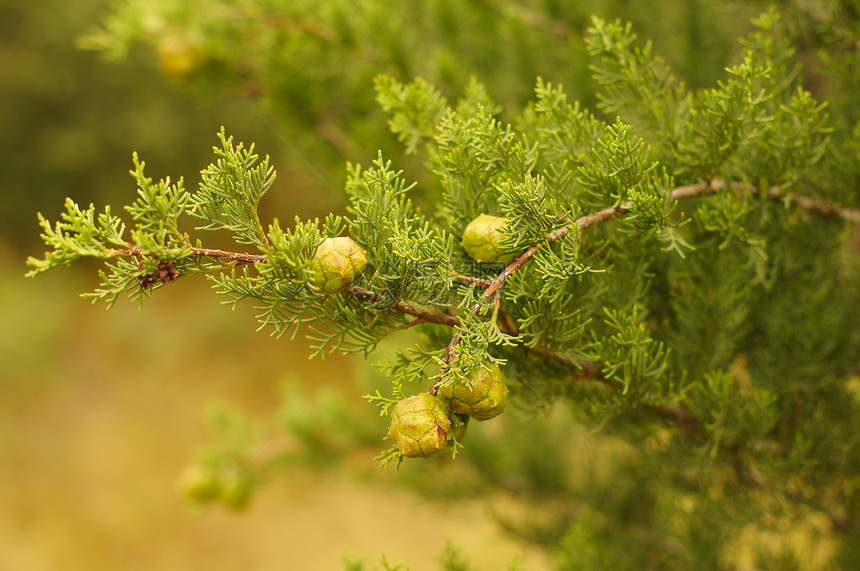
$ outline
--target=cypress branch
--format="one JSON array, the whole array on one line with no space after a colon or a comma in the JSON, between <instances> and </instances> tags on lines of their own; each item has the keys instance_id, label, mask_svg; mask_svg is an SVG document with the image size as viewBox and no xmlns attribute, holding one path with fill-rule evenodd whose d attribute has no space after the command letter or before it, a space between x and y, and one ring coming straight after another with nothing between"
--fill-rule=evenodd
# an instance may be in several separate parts
<instances>
[{"instance_id":1,"label":"cypress branch","mask_svg":"<svg viewBox=\"0 0 860 571\"><path fill-rule=\"evenodd\" d=\"M348 215L262 227L256 207L275 178L269 163L222 133L217 162L206 170L196 193L168 180L152 182L135 156L136 201L126 211L134 218L128 232L120 217L69 202L57 225L39 218L49 251L42 260L31 259L32 275L86 256L106 260L99 288L89 296L112 303L123 292L138 300L182 277L204 273L230 306L250 299L261 325L278 336L307 330L316 354L370 351L394 330L411 329L421 340L416 348L398 349L384 370L392 377L390 395L373 387L368 400L396 418L387 433L396 445L379 457L383 463L460 448L468 420L489 420L510 401L521 410L558 412L551 421L581 422L613 432L594 473L580 456L572 467L566 445L541 422L523 423L498 441L488 438L468 453L480 493L518 489L537 507L544 501L559 515L545 526L510 524L519 534L558 548L561 566L592 568L794 566L792 546L745 538L750 523L796 529L810 513L818 518L815 539L841 537L848 562L856 537L858 442L858 282L852 226L859 222L856 56L834 14L816 13L815 35L828 28L826 66L835 77L813 84L817 94L834 89L826 105L804 89L791 40L797 22L772 10L756 19L736 64L703 70L715 51L678 74L646 44L639 48L631 26L594 19L583 43L555 41L576 36L575 18L509 6L489 11L462 3L392 4L384 12L338 0L318 15L292 5L286 18L272 5L257 13L288 29L244 28L241 11L224 23L236 38L256 38L308 58L299 70L281 56L238 73L255 90L271 89L276 106L338 149L377 148L369 129L347 114L373 105L367 79L375 74L376 97L405 153L420 153L429 167L412 182L380 155L368 168L348 167ZM505 116L480 82L468 81L470 46L494 65L491 88L507 103L518 98L505 90L506 52L591 55L600 117L569 101L561 87L539 80L523 113ZM257 253L208 249L179 230L182 213L204 220L201 229L228 229L238 244L255 245ZM458 47L432 43L433 65L419 64L406 48L431 21ZM345 46L348 72L329 75L362 86L345 97L328 97L336 90L302 81L324 69L341 70ZM717 36L704 2L689 3L692 42ZM445 65L456 61L453 85L393 80ZM210 64L260 62L242 41L227 45ZM498 29L511 44L486 53L473 35L478 26ZM772 551L746 560L730 551L743 541ZM666 30L655 4L647 9L649 23ZM592 99L584 77L574 91L583 102ZM301 35L318 39L313 48L294 50ZM407 15L411 34L388 35ZM286 64L291 81L274 81L259 69L283 75ZM393 64L385 70L367 68L370 60ZM616 461L617 435L628 443ZM319 137L298 146L313 153ZM832 553L816 569L838 564ZM537 31L545 35L535 43L524 37ZM443 94L464 93L450 103Z\"/></svg>"},{"instance_id":2,"label":"cypress branch","mask_svg":"<svg viewBox=\"0 0 860 571\"><path fill-rule=\"evenodd\" d=\"M468 310L474 315L478 315L484 303L495 299L510 277L530 263L541 250L551 246L569 234L574 227L584 229L617 218L621 218L631 212L632 202L627 201L617 206L610 207L583 216L546 234L545 239L531 246L509 264L494 279L483 279L454 273L454 277L485 288L480 296L481 302L473 304ZM817 200L787 192L781 186L775 185L766 190L766 196L773 200L796 206L806 212L827 218L844 220L853 224L860 224L860 211L835 205L830 205ZM268 264L271 258L264 254L253 254L190 246L180 248L169 248L159 251L165 258L194 256L230 261L233 265L256 264ZM760 196L761 190L753 185L742 183L728 183L718 179L675 188L670 193L670 199L675 202L693 197L712 194L730 188L736 192ZM428 311L403 300L397 300L385 308L392 311L414 316L414 320L403 327L412 327L425 322L456 327L461 325L461 320L453 314ZM102 258L123 257L151 258L154 252L146 248L129 244L124 248L100 248L97 256ZM353 287L345 292L364 302L375 303L384 299L380 294L358 287ZM35 268L26 274L29 278L56 264L49 253L43 261L30 256L27 263ZM461 336L455 335L449 347L446 363L453 359ZM94 224L90 211L82 212L76 206L72 211L85 218L90 217L90 224ZM89 250L83 250L82 255L96 255ZM58 232L65 232L65 227L58 226ZM118 220L112 224L118 228ZM79 227L76 232L85 233Z\"/></svg>"}]
</instances>

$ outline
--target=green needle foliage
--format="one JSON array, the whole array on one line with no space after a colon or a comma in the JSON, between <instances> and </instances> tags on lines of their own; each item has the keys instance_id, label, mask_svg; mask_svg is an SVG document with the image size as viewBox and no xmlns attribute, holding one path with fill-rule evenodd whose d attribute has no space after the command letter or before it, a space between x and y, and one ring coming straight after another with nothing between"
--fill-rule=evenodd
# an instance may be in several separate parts
<instances>
[{"instance_id":1,"label":"green needle foliage","mask_svg":"<svg viewBox=\"0 0 860 571\"><path fill-rule=\"evenodd\" d=\"M333 351L370 353L392 333L408 328L421 339L416 346L398 348L383 366L393 385L368 397L386 415L405 396L469 379L468 372L484 363L500 364L512 405L521 415L554 408L601 432L627 454L607 453L608 474L595 471L572 478L564 439L532 428L518 441L485 442L448 434L449 451L464 451L477 469L475 489L526 493L537 510L555 506L543 522L506 522L512 531L552 550L560 568L851 568L860 563L860 380L857 226L860 221L860 124L839 125L802 85L784 20L773 9L755 20L756 30L741 43L744 51L713 87L690 89L625 24L594 19L585 39L599 91L598 117L567 98L562 88L538 79L532 100L507 123L485 87L473 79L454 102L424 79L406 83L388 75L375 78L377 98L407 153L422 153L442 198L425 212L411 199L422 187L380 153L370 167L348 166L349 213L282 227L277 219L263 227L256 208L276 176L268 161L221 132L216 162L203 171L199 190L143 177L143 163L133 159L139 198L125 210L133 217L130 229L110 211L82 210L70 200L56 225L39 216L48 250L42 259L30 258L31 276L86 256L107 260L100 287L89 296L113 303L122 292L140 300L176 279L203 272L232 306L252 299L261 326L279 336L305 329L319 355ZM315 250L325 238L348 235L366 253L368 267L344 291L326 295L309 286ZM519 253L508 265L471 262L460 240L465 227L481 214L503 217L503 246ZM180 229L183 213L203 221L197 230L227 230L239 245L256 247L256 254L208 249ZM385 464L404 460L396 446L378 457ZM502 476L505 465L522 470L510 479Z\"/></svg>"}]
</instances>

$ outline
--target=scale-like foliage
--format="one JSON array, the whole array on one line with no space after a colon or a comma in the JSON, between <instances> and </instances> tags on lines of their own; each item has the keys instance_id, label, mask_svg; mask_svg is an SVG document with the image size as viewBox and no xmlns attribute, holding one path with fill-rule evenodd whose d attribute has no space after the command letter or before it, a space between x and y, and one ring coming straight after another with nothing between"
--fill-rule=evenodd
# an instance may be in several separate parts
<instances>
[{"instance_id":1,"label":"scale-like foliage","mask_svg":"<svg viewBox=\"0 0 860 571\"><path fill-rule=\"evenodd\" d=\"M261 199L271 187L275 179L275 169L270 166L268 157L258 164L258 156L254 154L254 145L247 149L241 143L234 147L231 137L226 137L223 128L219 135L223 147L214 149L218 160L201 172L200 190L191 197L191 203L187 209L188 214L207 222L196 229L215 230L225 229L231 231L237 243L255 245L263 247L267 246L265 233L257 215L257 210Z\"/></svg>"}]
</instances>

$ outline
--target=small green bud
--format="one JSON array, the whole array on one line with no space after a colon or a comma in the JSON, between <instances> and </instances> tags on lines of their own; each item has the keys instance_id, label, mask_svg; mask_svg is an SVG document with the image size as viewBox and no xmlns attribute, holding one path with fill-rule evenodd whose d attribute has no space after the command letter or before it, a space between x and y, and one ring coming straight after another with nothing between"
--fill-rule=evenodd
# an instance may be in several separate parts
<instances>
[{"instance_id":1,"label":"small green bud","mask_svg":"<svg viewBox=\"0 0 860 571\"><path fill-rule=\"evenodd\" d=\"M360 275L365 268L367 263L365 251L349 237L326 238L316 250L312 264L313 275L309 283L315 289L324 293L335 293L349 287Z\"/></svg>"},{"instance_id":2,"label":"small green bud","mask_svg":"<svg viewBox=\"0 0 860 571\"><path fill-rule=\"evenodd\" d=\"M509 263L514 259L515 253L504 251L501 247L501 243L505 236L499 231L507 222L506 218L487 215L482 214L473 220L464 230L462 241L463 246L467 252L474 260L482 262L500 262Z\"/></svg>"},{"instance_id":3,"label":"small green bud","mask_svg":"<svg viewBox=\"0 0 860 571\"><path fill-rule=\"evenodd\" d=\"M402 400L396 404L391 414L391 422L388 436L394 440L403 456L412 457L428 457L442 449L447 445L447 434L451 427L451 422L448 417L445 405L437 398L427 393L421 393Z\"/></svg>"},{"instance_id":4,"label":"small green bud","mask_svg":"<svg viewBox=\"0 0 860 571\"><path fill-rule=\"evenodd\" d=\"M207 56L199 42L189 37L170 36L162 39L157 46L157 54L162 70L168 76L180 80L185 79L200 67L205 61Z\"/></svg>"},{"instance_id":5,"label":"small green bud","mask_svg":"<svg viewBox=\"0 0 860 571\"><path fill-rule=\"evenodd\" d=\"M179 478L179 486L184 495L192 502L196 504L203 504L213 500L219 496L221 490L216 470L208 466L194 464L186 467L181 474Z\"/></svg>"},{"instance_id":6,"label":"small green bud","mask_svg":"<svg viewBox=\"0 0 860 571\"><path fill-rule=\"evenodd\" d=\"M456 380L449 384L439 387L437 396L449 403L453 412L459 414L464 414L481 421L490 419L503 412L508 394L508 389L502 379L499 367L493 363L484 363L489 370L479 366L475 367L467 374L471 387L460 381Z\"/></svg>"},{"instance_id":7,"label":"small green bud","mask_svg":"<svg viewBox=\"0 0 860 571\"><path fill-rule=\"evenodd\" d=\"M234 509L240 509L246 506L251 496L253 485L251 477L246 471L238 469L229 469L224 472L221 477L220 490L220 500L228 507Z\"/></svg>"}]
</instances>

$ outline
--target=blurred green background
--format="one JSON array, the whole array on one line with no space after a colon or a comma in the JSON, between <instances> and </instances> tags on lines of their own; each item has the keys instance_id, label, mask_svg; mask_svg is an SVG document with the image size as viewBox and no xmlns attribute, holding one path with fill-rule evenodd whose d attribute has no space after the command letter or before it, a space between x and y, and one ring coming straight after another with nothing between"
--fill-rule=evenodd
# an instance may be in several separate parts
<instances>
[{"instance_id":1,"label":"blurred green background","mask_svg":"<svg viewBox=\"0 0 860 571\"><path fill-rule=\"evenodd\" d=\"M189 188L196 186L198 172L209 162L219 126L271 156L280 176L265 205L271 215L313 217L344 205L313 165L305 164L255 110L252 100L238 95L189 96L162 75L153 50L132 49L125 61L111 64L97 53L76 48L77 38L104 19L109 3L97 0L1 0L0 13L0 129L2 133L0 217L0 570L66 569L336 569L345 553L374 562L382 551L392 561L407 560L421 568L432 563L450 537L488 568L500 568L517 556L535 570L546 566L542 556L504 537L480 504L440 507L374 478L373 458L384 444L355 451L356 471L288 467L259 492L248 509L235 514L220 507L192 509L178 490L177 478L198 450L218 438L204 414L212 402L226 402L264 420L276 414L282 381L292 378L309 402L323 392L340 393L353 405L374 411L361 403L352 366L361 359L334 357L309 362L306 343L272 339L257 332L252 310L230 312L202 280L179 281L142 310L122 299L110 313L76 296L97 286L96 266L83 264L32 280L24 279L26 255L40 255L36 211L55 219L66 195L81 204L129 203L135 190L129 172L132 151L138 151L153 178L186 176ZM295 446L295 437L273 431L259 435L259 449L274 439L267 455Z\"/></svg>"}]
</instances>

